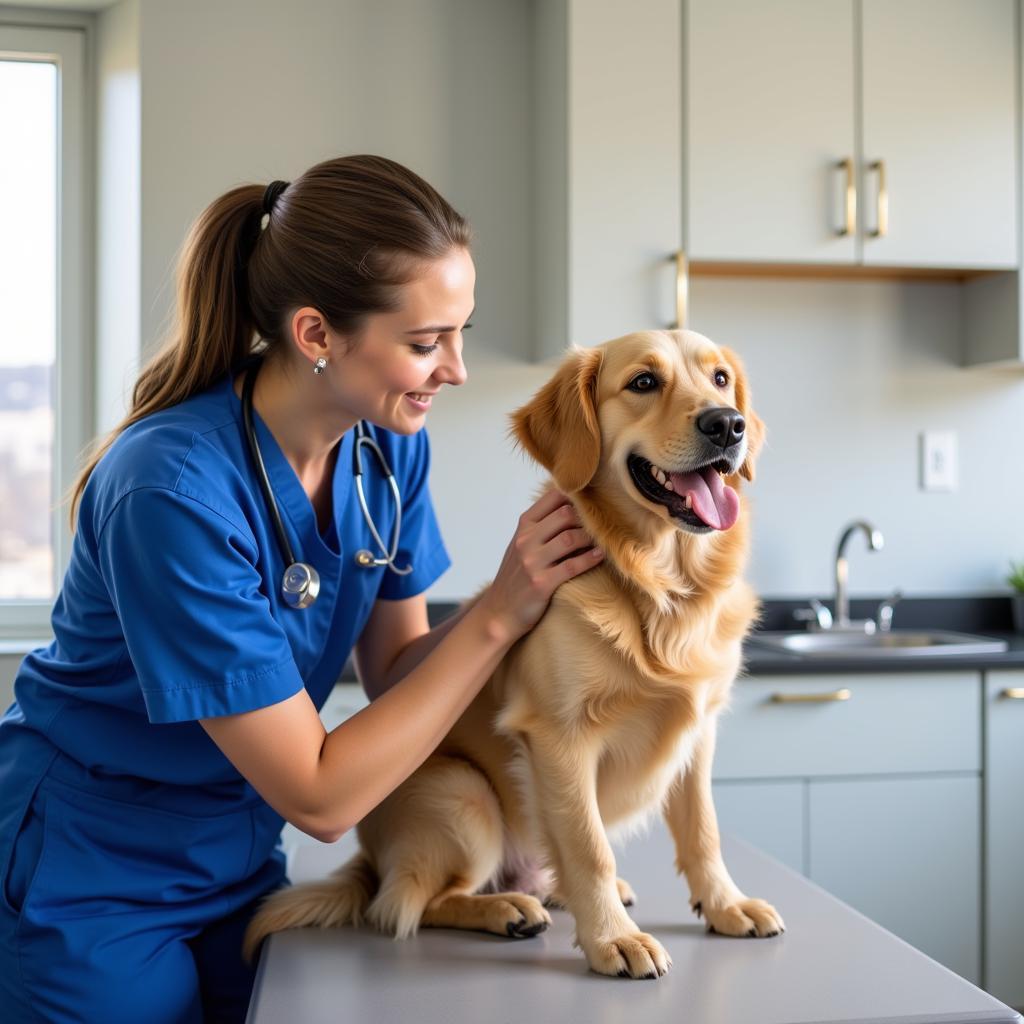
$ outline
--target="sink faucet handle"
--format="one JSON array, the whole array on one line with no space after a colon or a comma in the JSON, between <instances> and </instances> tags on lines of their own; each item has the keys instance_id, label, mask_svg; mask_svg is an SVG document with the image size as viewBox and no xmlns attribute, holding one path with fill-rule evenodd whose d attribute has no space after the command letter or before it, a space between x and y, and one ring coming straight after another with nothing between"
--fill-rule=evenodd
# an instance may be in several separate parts
<instances>
[{"instance_id":1,"label":"sink faucet handle","mask_svg":"<svg viewBox=\"0 0 1024 1024\"><path fill-rule=\"evenodd\" d=\"M903 598L903 592L897 589L892 595L881 602L876 611L876 619L878 630L882 632L886 632L890 631L894 612L894 606Z\"/></svg>"},{"instance_id":2,"label":"sink faucet handle","mask_svg":"<svg viewBox=\"0 0 1024 1024\"><path fill-rule=\"evenodd\" d=\"M811 607L798 609L793 612L794 618L800 621L808 622L812 629L826 630L832 628L833 624L832 614L828 607L816 598L812 598L809 603Z\"/></svg>"}]
</instances>

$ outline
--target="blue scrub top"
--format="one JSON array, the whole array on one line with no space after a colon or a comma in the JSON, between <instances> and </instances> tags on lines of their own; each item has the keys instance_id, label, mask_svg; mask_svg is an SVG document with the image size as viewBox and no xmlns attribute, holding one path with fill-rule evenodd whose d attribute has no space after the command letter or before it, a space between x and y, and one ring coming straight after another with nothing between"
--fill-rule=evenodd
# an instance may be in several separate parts
<instances>
[{"instance_id":1,"label":"blue scrub top","mask_svg":"<svg viewBox=\"0 0 1024 1024\"><path fill-rule=\"evenodd\" d=\"M0 723L0 876L20 819L39 780L48 774L84 793L202 819L246 808L261 819L253 828L264 835L243 858L253 867L272 850L282 823L197 724L199 718L244 712L277 703L305 688L319 711L335 683L376 599L395 600L420 594L450 566L427 488L431 453L427 431L406 436L371 427L395 475L404 503L397 566L414 565L413 573L400 577L384 567L359 568L353 557L363 547L378 553L359 505L351 470L354 428L342 438L333 477L333 520L321 535L312 505L286 458L258 414L253 415L270 482L296 556L317 568L322 584L314 605L300 611L284 605L279 594L284 562L246 444L240 403L229 375L206 391L174 407L146 417L123 432L98 464L84 489L70 563L52 615L54 642L27 655L15 679L15 700ZM391 490L373 455L364 449L364 491L381 538L391 541L395 511Z\"/></svg>"}]
</instances>

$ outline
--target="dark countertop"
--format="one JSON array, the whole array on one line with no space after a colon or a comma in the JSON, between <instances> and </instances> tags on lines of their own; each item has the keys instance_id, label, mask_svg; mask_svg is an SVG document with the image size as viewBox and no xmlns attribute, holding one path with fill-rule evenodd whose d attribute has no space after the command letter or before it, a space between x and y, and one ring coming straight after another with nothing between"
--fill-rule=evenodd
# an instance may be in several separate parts
<instances>
[{"instance_id":1,"label":"dark countertop","mask_svg":"<svg viewBox=\"0 0 1024 1024\"><path fill-rule=\"evenodd\" d=\"M945 630L1007 640L1007 652L990 654L958 655L941 654L914 656L817 656L776 651L747 642L744 647L744 674L751 676L808 674L815 675L857 672L934 672L969 669L973 670L1024 669L1024 634L1013 632L1011 601L1006 595L905 598L896 604L892 625L893 630ZM762 597L763 613L758 629L774 631L801 631L807 627L792 616L795 610L809 608L809 599ZM849 613L856 619L874 617L878 605L885 595L869 598L852 598ZM428 616L431 627L443 621L460 606L453 602L428 602ZM345 667L340 681L356 681L351 661ZM832 598L816 595L831 610Z\"/></svg>"}]
</instances>

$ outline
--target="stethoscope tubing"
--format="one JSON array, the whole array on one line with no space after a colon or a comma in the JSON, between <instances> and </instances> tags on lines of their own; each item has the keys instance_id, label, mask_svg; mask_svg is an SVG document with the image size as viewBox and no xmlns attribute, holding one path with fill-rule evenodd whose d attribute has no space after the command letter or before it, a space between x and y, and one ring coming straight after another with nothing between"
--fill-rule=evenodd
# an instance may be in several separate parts
<instances>
[{"instance_id":1,"label":"stethoscope tubing","mask_svg":"<svg viewBox=\"0 0 1024 1024\"><path fill-rule=\"evenodd\" d=\"M378 547L386 553L384 558L373 558L373 566L386 565L399 575L406 575L412 571L411 564L404 569L399 569L394 564L400 533L402 513L402 503L397 483L384 455L376 441L365 433L363 421L359 421L356 426L356 436L353 448L353 473L359 501L365 520ZM363 445L369 447L378 460L383 474L389 483L395 502L396 512L392 544L389 552L376 528L366 502L362 483L363 471L361 451ZM357 564L370 565L364 558L371 553L362 551L357 554Z\"/></svg>"},{"instance_id":2,"label":"stethoscope tubing","mask_svg":"<svg viewBox=\"0 0 1024 1024\"><path fill-rule=\"evenodd\" d=\"M403 576L413 572L411 563L403 569L394 564L400 536L402 508L400 491L389 464L375 439L367 433L363 420L356 423L352 470L361 511L374 540L384 555L379 557L364 549L357 551L354 560L358 566L368 568L386 566L398 575ZM282 583L282 595L291 607L308 607L314 601L319 590L319 576L312 566L297 559L288 538L273 492L258 441L253 417L252 400L255 383L262 361L258 359L249 366L244 380L242 398L243 420L248 446L277 540L286 567ZM391 489L396 509L391 550L386 547L372 518L365 497L362 480L363 475L362 448L366 444L374 454ZM293 582L301 578L305 581L297 594Z\"/></svg>"},{"instance_id":3,"label":"stethoscope tubing","mask_svg":"<svg viewBox=\"0 0 1024 1024\"><path fill-rule=\"evenodd\" d=\"M256 378L260 365L258 361L246 374L243 386L242 403L243 419L249 450L257 471L259 482L270 514L277 539L286 567L297 561L287 536L279 510L270 485L269 478L258 442L253 418L252 397Z\"/></svg>"}]
</instances>

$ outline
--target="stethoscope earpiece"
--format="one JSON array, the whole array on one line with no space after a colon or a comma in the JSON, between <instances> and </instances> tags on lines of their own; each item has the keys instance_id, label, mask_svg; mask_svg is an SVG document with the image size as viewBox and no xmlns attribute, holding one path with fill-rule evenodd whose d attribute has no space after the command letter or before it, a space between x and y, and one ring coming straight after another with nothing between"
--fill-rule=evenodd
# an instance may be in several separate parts
<instances>
[{"instance_id":1,"label":"stethoscope earpiece","mask_svg":"<svg viewBox=\"0 0 1024 1024\"><path fill-rule=\"evenodd\" d=\"M411 564L404 569L398 569L394 564L400 533L402 507L400 493L392 472L379 446L373 438L366 435L362 421L356 424L356 435L353 454L353 470L360 506L373 538L385 553L383 558L377 558L364 548L354 555L357 566L370 568L385 565L398 575L406 575L412 571ZM286 565L281 587L282 598L289 607L300 609L308 607L314 603L320 591L320 578L313 566L298 560L292 551L273 493L257 439L252 414L252 396L261 361L257 361L248 369L243 387L242 402L244 426L251 455L256 468L261 489L271 516L280 549ZM373 450L390 485L396 504L396 514L391 552L386 550L367 507L362 485L362 469L361 447L364 443Z\"/></svg>"}]
</instances>

